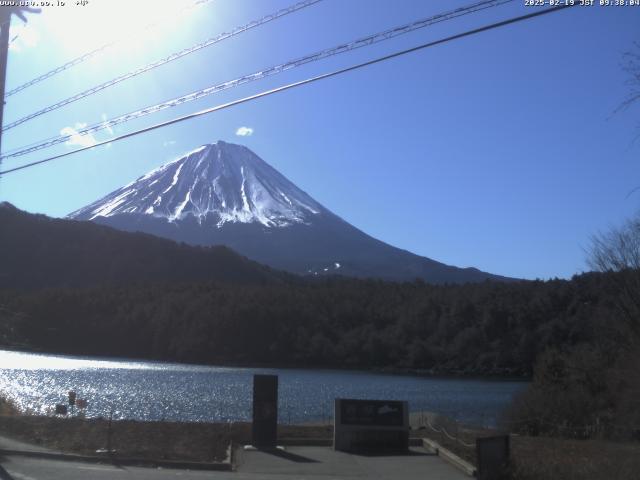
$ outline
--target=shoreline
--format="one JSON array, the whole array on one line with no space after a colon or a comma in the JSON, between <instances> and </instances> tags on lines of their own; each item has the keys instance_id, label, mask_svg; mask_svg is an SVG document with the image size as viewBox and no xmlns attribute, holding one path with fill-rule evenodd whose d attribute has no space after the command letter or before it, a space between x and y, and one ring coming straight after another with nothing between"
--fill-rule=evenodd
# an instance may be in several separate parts
<instances>
[{"instance_id":1,"label":"shoreline","mask_svg":"<svg viewBox=\"0 0 640 480\"><path fill-rule=\"evenodd\" d=\"M223 368L279 370L310 370L344 372L350 372L362 374L373 374L397 376L405 376L457 380L482 380L529 383L532 377L511 373L500 373L496 371L488 373L470 373L462 372L458 369L442 370L437 368L425 369L406 367L376 367L372 368L307 365L267 364L256 363L252 364L204 364L180 362L174 360L152 359L141 357L124 357L44 351L35 349L31 347L0 345L0 351L6 351L19 353L60 357L70 357L95 361L116 362L128 362L177 365L184 366L191 366L201 368Z\"/></svg>"}]
</instances>

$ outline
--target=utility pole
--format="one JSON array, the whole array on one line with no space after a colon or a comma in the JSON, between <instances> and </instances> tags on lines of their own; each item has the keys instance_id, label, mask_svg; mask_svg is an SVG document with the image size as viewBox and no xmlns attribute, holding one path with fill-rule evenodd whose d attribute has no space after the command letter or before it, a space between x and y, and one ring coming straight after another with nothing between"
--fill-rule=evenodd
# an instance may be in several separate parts
<instances>
[{"instance_id":1,"label":"utility pole","mask_svg":"<svg viewBox=\"0 0 640 480\"><path fill-rule=\"evenodd\" d=\"M11 19L13 14L17 15L20 19L26 23L27 19L24 13L39 13L40 9L25 7L0 7L0 101L0 155L2 151L2 133L1 129L3 125L3 118L5 99L5 88L9 41L9 32Z\"/></svg>"}]
</instances>

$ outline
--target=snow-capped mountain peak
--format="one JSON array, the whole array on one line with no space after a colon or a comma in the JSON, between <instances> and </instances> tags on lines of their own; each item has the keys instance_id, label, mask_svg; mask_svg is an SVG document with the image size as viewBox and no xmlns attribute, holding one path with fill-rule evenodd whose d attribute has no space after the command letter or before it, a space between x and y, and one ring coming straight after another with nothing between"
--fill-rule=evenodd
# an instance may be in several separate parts
<instances>
[{"instance_id":1,"label":"snow-capped mountain peak","mask_svg":"<svg viewBox=\"0 0 640 480\"><path fill-rule=\"evenodd\" d=\"M245 147L219 141L213 144L202 146L150 172L99 200L69 215L74 220L89 220L121 230L146 233L193 245L207 246L224 245L253 260L297 274L317 276L338 275L406 281L419 278L436 283L460 283L502 278L472 268L460 269L394 247L369 236L325 208Z\"/></svg>"},{"instance_id":2,"label":"snow-capped mountain peak","mask_svg":"<svg viewBox=\"0 0 640 480\"><path fill-rule=\"evenodd\" d=\"M91 220L123 214L141 214L165 219L171 223L192 216L199 222L208 217L220 227L226 223L259 223L267 227L279 227L309 222L312 217L323 212L324 208L247 148L242 146L219 141L198 148L173 161L167 163L97 201L70 214L70 219Z\"/></svg>"}]
</instances>

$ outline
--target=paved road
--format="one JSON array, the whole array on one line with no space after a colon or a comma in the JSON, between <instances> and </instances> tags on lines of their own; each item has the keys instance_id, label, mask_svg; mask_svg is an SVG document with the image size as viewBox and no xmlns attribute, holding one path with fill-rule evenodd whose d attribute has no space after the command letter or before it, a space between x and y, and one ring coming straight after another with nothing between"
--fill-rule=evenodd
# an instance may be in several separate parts
<instances>
[{"instance_id":1,"label":"paved road","mask_svg":"<svg viewBox=\"0 0 640 480\"><path fill-rule=\"evenodd\" d=\"M0 480L108 480L112 479L129 480L165 480L169 479L200 480L207 478L211 478L223 480L235 478L232 472L214 472L179 470L132 467L120 467L104 464L87 463L53 460L38 459L29 457L16 456L0 459Z\"/></svg>"},{"instance_id":2,"label":"paved road","mask_svg":"<svg viewBox=\"0 0 640 480\"><path fill-rule=\"evenodd\" d=\"M0 436L0 449L15 450L37 452L52 452L52 450L46 448L31 444L22 442L5 436Z\"/></svg>"},{"instance_id":3,"label":"paved road","mask_svg":"<svg viewBox=\"0 0 640 480\"><path fill-rule=\"evenodd\" d=\"M412 448L410 455L386 456L373 456L353 455L335 451L329 447L287 447L286 451L271 453L256 451L241 451L237 457L238 474L255 474L254 478L264 478L289 480L310 478L317 479L338 479L345 480L369 478L375 479L404 480L470 480L467 476L434 454L427 453L423 448Z\"/></svg>"},{"instance_id":4,"label":"paved road","mask_svg":"<svg viewBox=\"0 0 640 480\"><path fill-rule=\"evenodd\" d=\"M334 451L328 447L288 447L285 451L270 453L259 451L239 451L237 459L239 464L236 472L200 471L131 467L120 467L107 464L88 463L43 459L20 456L11 456L0 459L0 480L105 480L109 479L126 480L204 479L223 480L302 480L306 479L323 480L360 480L364 479L415 480L468 480L468 477L438 457L416 448L408 456L369 456L351 455Z\"/></svg>"}]
</instances>

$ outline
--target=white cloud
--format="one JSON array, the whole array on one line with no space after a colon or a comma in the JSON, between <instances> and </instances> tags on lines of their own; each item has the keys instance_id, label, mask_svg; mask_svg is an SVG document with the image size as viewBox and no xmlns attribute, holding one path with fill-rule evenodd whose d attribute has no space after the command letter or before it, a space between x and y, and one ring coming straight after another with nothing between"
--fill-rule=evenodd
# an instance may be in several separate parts
<instances>
[{"instance_id":1,"label":"white cloud","mask_svg":"<svg viewBox=\"0 0 640 480\"><path fill-rule=\"evenodd\" d=\"M176 144L176 141L174 140L170 140L168 141L164 141L163 143L163 147L165 147L172 146Z\"/></svg>"},{"instance_id":2,"label":"white cloud","mask_svg":"<svg viewBox=\"0 0 640 480\"><path fill-rule=\"evenodd\" d=\"M251 136L253 133L253 128L249 127L241 126L243 127L238 128L235 133L238 136Z\"/></svg>"},{"instance_id":3,"label":"white cloud","mask_svg":"<svg viewBox=\"0 0 640 480\"><path fill-rule=\"evenodd\" d=\"M114 135L114 131L107 123L107 117L105 113L102 114L103 125L106 129L108 131L109 135L113 136Z\"/></svg>"},{"instance_id":4,"label":"white cloud","mask_svg":"<svg viewBox=\"0 0 640 480\"><path fill-rule=\"evenodd\" d=\"M80 134L78 131L86 127L87 125L86 123L82 123L76 122L75 127L65 127L61 129L60 134L64 136L71 136L65 143L65 145L70 146L77 145L83 147L90 147L94 146L97 142L93 134Z\"/></svg>"},{"instance_id":5,"label":"white cloud","mask_svg":"<svg viewBox=\"0 0 640 480\"><path fill-rule=\"evenodd\" d=\"M98 143L98 142L93 133L81 133L81 130L87 127L87 123L77 122L73 127L67 126L60 130L60 135L67 136L70 138L64 144L68 146L92 147ZM106 114L102 113L103 125L107 132L108 137L114 137L114 131L106 122L107 119ZM106 144L106 148L111 148L111 143Z\"/></svg>"}]
</instances>

